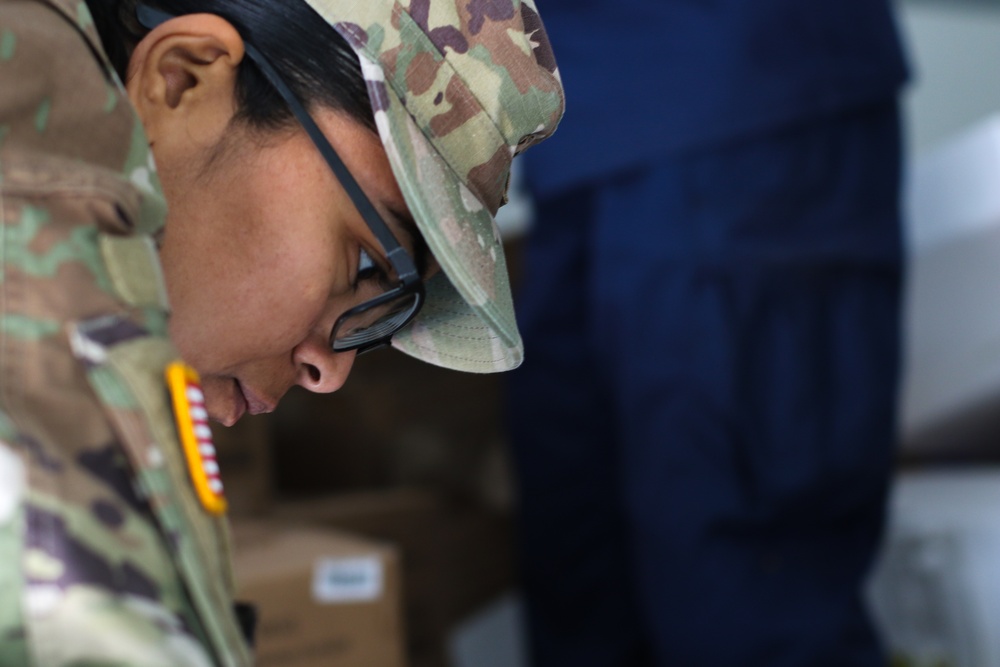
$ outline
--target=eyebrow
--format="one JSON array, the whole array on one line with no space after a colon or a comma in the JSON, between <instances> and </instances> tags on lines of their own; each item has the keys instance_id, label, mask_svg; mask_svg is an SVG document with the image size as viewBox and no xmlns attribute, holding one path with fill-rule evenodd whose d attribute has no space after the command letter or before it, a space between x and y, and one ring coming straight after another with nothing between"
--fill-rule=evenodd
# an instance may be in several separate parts
<instances>
[{"instance_id":1,"label":"eyebrow","mask_svg":"<svg viewBox=\"0 0 1000 667\"><path fill-rule=\"evenodd\" d=\"M400 228L409 236L413 250L414 260L418 273L421 277L425 277L432 255L430 249L419 230L412 215L405 209L400 209L387 204L386 209Z\"/></svg>"}]
</instances>

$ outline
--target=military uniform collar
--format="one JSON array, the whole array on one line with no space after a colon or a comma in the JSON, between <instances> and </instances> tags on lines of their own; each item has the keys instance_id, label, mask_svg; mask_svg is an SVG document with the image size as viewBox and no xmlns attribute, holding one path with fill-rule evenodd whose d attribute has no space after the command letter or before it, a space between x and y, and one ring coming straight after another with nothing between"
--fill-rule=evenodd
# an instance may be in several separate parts
<instances>
[{"instance_id":1,"label":"military uniform collar","mask_svg":"<svg viewBox=\"0 0 1000 667\"><path fill-rule=\"evenodd\" d=\"M82 33L91 49L108 71L113 72L113 68L108 57L87 4L84 0L41 0L44 4L48 5L61 14Z\"/></svg>"}]
</instances>

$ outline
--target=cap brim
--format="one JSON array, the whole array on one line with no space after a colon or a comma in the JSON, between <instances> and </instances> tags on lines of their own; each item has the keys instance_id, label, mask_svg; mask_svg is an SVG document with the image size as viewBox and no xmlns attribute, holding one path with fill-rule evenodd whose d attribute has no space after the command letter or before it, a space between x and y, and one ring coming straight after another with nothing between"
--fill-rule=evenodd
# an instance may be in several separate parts
<instances>
[{"instance_id":1,"label":"cap brim","mask_svg":"<svg viewBox=\"0 0 1000 667\"><path fill-rule=\"evenodd\" d=\"M523 359L523 345L516 323L507 267L499 232L492 214L472 193L438 153L417 126L391 87L385 86L379 90L382 103L375 113L376 124L397 182L421 233L442 270L427 282L426 304L410 326L393 336L393 346L407 354L435 365L462 371L484 373L506 371L517 367Z\"/></svg>"}]
</instances>

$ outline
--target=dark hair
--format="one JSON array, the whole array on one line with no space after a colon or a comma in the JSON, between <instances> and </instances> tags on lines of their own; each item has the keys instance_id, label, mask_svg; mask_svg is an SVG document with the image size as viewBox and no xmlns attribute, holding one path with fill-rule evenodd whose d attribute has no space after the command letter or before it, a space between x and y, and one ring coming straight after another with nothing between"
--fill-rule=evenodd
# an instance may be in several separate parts
<instances>
[{"instance_id":1,"label":"dark hair","mask_svg":"<svg viewBox=\"0 0 1000 667\"><path fill-rule=\"evenodd\" d=\"M318 105L342 111L368 128L375 130L372 108L356 54L339 34L303 0L143 0L145 4L176 16L197 13L211 13L226 19L271 62L298 98L307 106ZM121 78L125 79L130 56L135 46L148 31L138 23L135 12L140 0L86 0L109 58ZM290 109L248 58L240 64L236 87L237 105L235 120L244 121L251 127L265 129L282 127L293 119Z\"/></svg>"}]
</instances>

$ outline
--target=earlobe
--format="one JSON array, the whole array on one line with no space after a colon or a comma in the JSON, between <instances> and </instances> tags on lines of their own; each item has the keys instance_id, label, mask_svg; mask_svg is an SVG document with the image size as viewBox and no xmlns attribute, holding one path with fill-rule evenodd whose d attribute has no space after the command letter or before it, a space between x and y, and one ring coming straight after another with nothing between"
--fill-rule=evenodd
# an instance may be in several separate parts
<instances>
[{"instance_id":1,"label":"earlobe","mask_svg":"<svg viewBox=\"0 0 1000 667\"><path fill-rule=\"evenodd\" d=\"M131 56L126 87L131 101L136 108L152 143L168 126L182 121L195 139L218 131L217 125L221 122L224 128L234 110L234 96L238 67L244 55L243 41L236 29L221 17L208 14L194 14L174 18L158 26L142 39Z\"/></svg>"}]
</instances>

